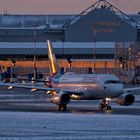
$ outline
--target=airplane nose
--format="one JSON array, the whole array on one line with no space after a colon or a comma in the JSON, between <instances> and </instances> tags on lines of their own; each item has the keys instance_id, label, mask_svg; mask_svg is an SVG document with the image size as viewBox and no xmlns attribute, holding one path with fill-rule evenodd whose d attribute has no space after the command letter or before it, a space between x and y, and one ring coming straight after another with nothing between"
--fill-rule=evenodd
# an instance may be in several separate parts
<instances>
[{"instance_id":1,"label":"airplane nose","mask_svg":"<svg viewBox=\"0 0 140 140\"><path fill-rule=\"evenodd\" d=\"M114 96L118 96L123 93L123 85L119 84L115 85L117 84L109 84L111 85L106 85L103 87L105 91L106 90L108 93L109 94L110 92L110 96L112 93Z\"/></svg>"},{"instance_id":2,"label":"airplane nose","mask_svg":"<svg viewBox=\"0 0 140 140\"><path fill-rule=\"evenodd\" d=\"M113 91L116 93L122 93L123 91L123 87L121 84L119 85L116 86L115 84L113 87L113 84L111 88L112 90Z\"/></svg>"}]
</instances>

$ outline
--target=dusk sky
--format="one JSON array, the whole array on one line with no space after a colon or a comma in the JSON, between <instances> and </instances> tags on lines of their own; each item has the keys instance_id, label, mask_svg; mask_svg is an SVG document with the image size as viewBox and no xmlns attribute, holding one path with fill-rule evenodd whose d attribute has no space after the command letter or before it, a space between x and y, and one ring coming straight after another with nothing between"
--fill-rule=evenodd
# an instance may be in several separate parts
<instances>
[{"instance_id":1,"label":"dusk sky","mask_svg":"<svg viewBox=\"0 0 140 140\"><path fill-rule=\"evenodd\" d=\"M7 9L8 13L13 14L77 14L81 12L91 5L98 0L0 0L0 6L1 12L6 9ZM107 0L110 2L118 8L126 13L136 13L140 12L140 0Z\"/></svg>"}]
</instances>

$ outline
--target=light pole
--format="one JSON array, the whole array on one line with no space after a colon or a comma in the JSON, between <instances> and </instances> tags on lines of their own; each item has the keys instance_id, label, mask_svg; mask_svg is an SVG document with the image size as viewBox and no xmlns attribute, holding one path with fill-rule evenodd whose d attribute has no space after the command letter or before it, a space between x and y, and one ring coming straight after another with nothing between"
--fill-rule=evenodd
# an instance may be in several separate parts
<instances>
[{"instance_id":1,"label":"light pole","mask_svg":"<svg viewBox=\"0 0 140 140\"><path fill-rule=\"evenodd\" d=\"M11 65L10 74L11 72L10 82L14 82L14 69L16 61L14 60L11 61Z\"/></svg>"},{"instance_id":2,"label":"light pole","mask_svg":"<svg viewBox=\"0 0 140 140\"><path fill-rule=\"evenodd\" d=\"M37 76L37 72L36 63L36 30L37 24L35 24L33 25L34 29L34 62L33 60L34 64L34 70L33 75L34 81L37 77L35 76Z\"/></svg>"},{"instance_id":3,"label":"light pole","mask_svg":"<svg viewBox=\"0 0 140 140\"><path fill-rule=\"evenodd\" d=\"M94 63L94 74L95 72L96 57L96 28L94 24L93 27L93 36L94 44L93 53L94 57L93 55Z\"/></svg>"}]
</instances>

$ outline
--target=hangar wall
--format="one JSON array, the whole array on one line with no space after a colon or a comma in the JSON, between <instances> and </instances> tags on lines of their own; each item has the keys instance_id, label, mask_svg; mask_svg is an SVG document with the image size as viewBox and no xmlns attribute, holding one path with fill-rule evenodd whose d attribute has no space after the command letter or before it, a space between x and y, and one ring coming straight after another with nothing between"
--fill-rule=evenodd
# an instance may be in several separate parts
<instances>
[{"instance_id":1,"label":"hangar wall","mask_svg":"<svg viewBox=\"0 0 140 140\"><path fill-rule=\"evenodd\" d=\"M95 40L101 42L99 41L110 42L125 42L136 41L137 31L136 27L125 21L120 17L114 13L108 8L99 8L93 10L86 15L81 18L67 28L66 27L65 34L65 41L68 42L93 42L95 38Z\"/></svg>"}]
</instances>

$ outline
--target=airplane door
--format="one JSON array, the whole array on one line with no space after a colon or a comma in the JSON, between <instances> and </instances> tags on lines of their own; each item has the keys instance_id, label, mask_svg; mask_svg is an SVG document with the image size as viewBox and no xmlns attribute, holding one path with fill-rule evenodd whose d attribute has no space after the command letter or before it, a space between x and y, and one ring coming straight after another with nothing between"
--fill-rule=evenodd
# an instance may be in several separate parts
<instances>
[{"instance_id":1,"label":"airplane door","mask_svg":"<svg viewBox=\"0 0 140 140\"><path fill-rule=\"evenodd\" d=\"M110 96L112 93L111 88L112 90L112 84L106 84L105 87L105 91L107 92L105 92L107 96Z\"/></svg>"}]
</instances>

